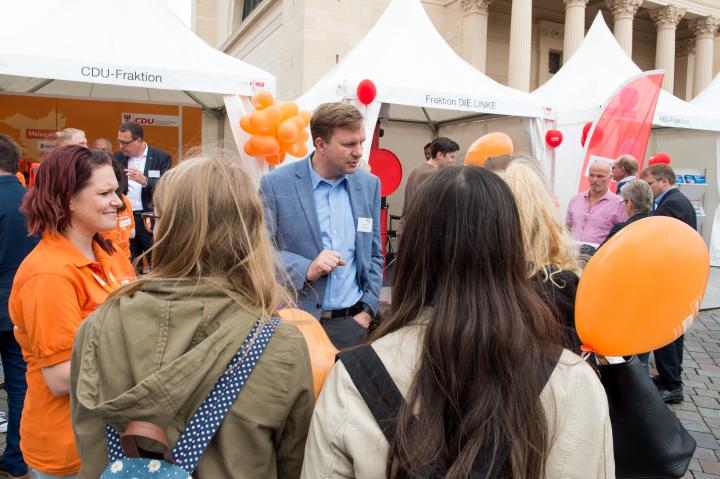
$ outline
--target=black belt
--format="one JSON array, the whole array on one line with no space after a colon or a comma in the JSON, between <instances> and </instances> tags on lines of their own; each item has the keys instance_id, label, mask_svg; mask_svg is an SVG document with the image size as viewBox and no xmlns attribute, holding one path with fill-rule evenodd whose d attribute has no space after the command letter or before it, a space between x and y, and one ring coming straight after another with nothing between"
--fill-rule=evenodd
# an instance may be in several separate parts
<instances>
[{"instance_id":1,"label":"black belt","mask_svg":"<svg viewBox=\"0 0 720 479\"><path fill-rule=\"evenodd\" d=\"M322 311L320 315L320 319L325 320L337 318L349 317L354 316L358 314L363 311L362 307L356 304L350 307L341 309L333 310L326 310Z\"/></svg>"}]
</instances>

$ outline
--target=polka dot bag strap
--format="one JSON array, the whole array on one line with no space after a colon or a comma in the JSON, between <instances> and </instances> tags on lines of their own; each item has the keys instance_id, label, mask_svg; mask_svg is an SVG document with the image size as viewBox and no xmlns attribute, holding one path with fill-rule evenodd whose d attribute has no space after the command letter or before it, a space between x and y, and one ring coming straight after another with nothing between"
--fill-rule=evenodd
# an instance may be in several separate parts
<instances>
[{"instance_id":1,"label":"polka dot bag strap","mask_svg":"<svg viewBox=\"0 0 720 479\"><path fill-rule=\"evenodd\" d=\"M225 372L220 377L209 394L192 417L173 450L173 455L177 464L190 474L194 471L201 457L250 375L280 323L278 318L273 317L271 322L256 322L237 353L233 356ZM262 327L258 335L258 327Z\"/></svg>"}]
</instances>

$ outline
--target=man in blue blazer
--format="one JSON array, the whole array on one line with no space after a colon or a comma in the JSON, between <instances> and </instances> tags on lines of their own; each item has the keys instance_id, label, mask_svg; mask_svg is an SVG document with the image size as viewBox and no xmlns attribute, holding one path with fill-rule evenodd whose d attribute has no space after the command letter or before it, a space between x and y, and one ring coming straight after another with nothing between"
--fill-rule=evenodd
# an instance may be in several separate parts
<instances>
[{"instance_id":1,"label":"man in blue blazer","mask_svg":"<svg viewBox=\"0 0 720 479\"><path fill-rule=\"evenodd\" d=\"M380 241L380 184L377 177L359 168L365 135L361 113L355 107L342 103L326 103L317 108L312 117L310 125L315 151L305 159L277 169L262 178L260 194L263 198L268 229L297 296L298 306L319 319L332 342L339 348L356 345L367 336L367 328L377 311L382 278L383 260Z\"/></svg>"},{"instance_id":2,"label":"man in blue blazer","mask_svg":"<svg viewBox=\"0 0 720 479\"><path fill-rule=\"evenodd\" d=\"M655 199L655 210L654 215L672 217L684 222L693 229L697 229L696 212L690 201L675 185L676 179L675 174L670 166L663 164L657 164L646 169L641 173L641 178L648 183ZM681 375L682 369L684 336L680 336L672 343L654 352L655 362L659 375L653 379L666 403L678 403L684 400Z\"/></svg>"},{"instance_id":3,"label":"man in blue blazer","mask_svg":"<svg viewBox=\"0 0 720 479\"><path fill-rule=\"evenodd\" d=\"M153 212L152 197L155 188L161 176L172 167L171 157L168 153L149 146L144 140L144 131L141 125L132 121L127 121L120 126L117 139L121 150L114 155L114 159L120 163L127 176L121 183L121 190L128 198L132 207L135 224L135 238L130 240L131 251L133 260L150 248L153 242L152 233L146 230L141 216L143 212Z\"/></svg>"}]
</instances>

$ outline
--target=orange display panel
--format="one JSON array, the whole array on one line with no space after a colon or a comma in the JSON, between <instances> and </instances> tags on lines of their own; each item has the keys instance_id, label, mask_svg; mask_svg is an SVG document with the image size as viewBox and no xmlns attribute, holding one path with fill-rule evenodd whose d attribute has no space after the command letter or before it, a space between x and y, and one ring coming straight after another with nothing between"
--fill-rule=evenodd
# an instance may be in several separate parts
<instances>
[{"instance_id":1,"label":"orange display panel","mask_svg":"<svg viewBox=\"0 0 720 479\"><path fill-rule=\"evenodd\" d=\"M176 164L178 153L201 145L202 111L200 107L163 104L144 103L27 95L0 94L0 132L9 135L19 143L23 150L23 158L37 163L54 148L52 132L70 127L84 130L90 145L97 137L105 137L116 143L117 129L122 121L135 120L144 127L146 141L153 146L169 153Z\"/></svg>"}]
</instances>

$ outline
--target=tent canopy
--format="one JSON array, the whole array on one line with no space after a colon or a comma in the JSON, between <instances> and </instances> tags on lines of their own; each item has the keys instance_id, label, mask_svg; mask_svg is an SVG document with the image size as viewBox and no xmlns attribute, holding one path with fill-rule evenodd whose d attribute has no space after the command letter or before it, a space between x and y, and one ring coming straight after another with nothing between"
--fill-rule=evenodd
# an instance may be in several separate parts
<instances>
[{"instance_id":1,"label":"tent canopy","mask_svg":"<svg viewBox=\"0 0 720 479\"><path fill-rule=\"evenodd\" d=\"M220 108L223 104L222 95L251 95L258 90L275 91L275 79L273 75L214 49L188 29L166 2L135 0L74 0L70 2L60 2L28 26L0 38L0 91L144 101L200 104L208 108Z\"/></svg>"},{"instance_id":2,"label":"tent canopy","mask_svg":"<svg viewBox=\"0 0 720 479\"><path fill-rule=\"evenodd\" d=\"M600 107L623 82L640 73L640 69L619 45L604 21L602 15L598 13L581 46L554 76L530 95L545 103L553 105L557 111L558 123L575 123L593 120L599 111ZM706 130L720 130L720 123L717 118L708 115L696 107L662 90L657 105L653 124L659 126Z\"/></svg>"},{"instance_id":3,"label":"tent canopy","mask_svg":"<svg viewBox=\"0 0 720 479\"><path fill-rule=\"evenodd\" d=\"M720 74L718 74L710 84L690 102L693 105L706 111L720 111Z\"/></svg>"},{"instance_id":4,"label":"tent canopy","mask_svg":"<svg viewBox=\"0 0 720 479\"><path fill-rule=\"evenodd\" d=\"M542 101L527 94L495 82L458 56L437 31L418 0L392 0L386 11L365 37L336 65L306 93L297 100L301 108L312 109L324 102L356 99L356 87L360 81L367 78L373 81L377 88L377 102L401 106L390 106L388 113L390 120L445 121L478 113L543 118L551 114ZM445 110L432 113L432 118L428 113L406 106Z\"/></svg>"}]
</instances>

